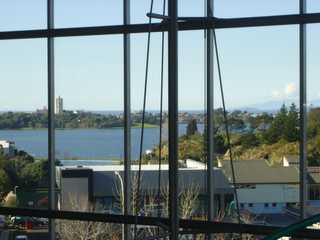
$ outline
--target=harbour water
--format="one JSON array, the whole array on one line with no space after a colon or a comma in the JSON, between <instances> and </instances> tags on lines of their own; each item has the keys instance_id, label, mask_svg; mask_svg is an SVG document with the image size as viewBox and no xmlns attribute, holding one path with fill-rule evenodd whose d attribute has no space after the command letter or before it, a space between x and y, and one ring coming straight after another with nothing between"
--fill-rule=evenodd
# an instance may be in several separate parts
<instances>
[{"instance_id":1,"label":"harbour water","mask_svg":"<svg viewBox=\"0 0 320 240\"><path fill-rule=\"evenodd\" d=\"M113 160L122 159L124 154L123 147L123 136L124 132L122 128L112 128L110 129L76 129L56 130L56 155L58 159L88 159ZM10 140L15 142L17 149L23 150L36 157L41 157L46 158L48 153L48 144L47 137L48 131L45 129L33 130L0 130L0 139ZM144 134L144 142L143 147L144 151L152 148L159 143L159 128L146 128ZM131 134L132 140L131 138L132 147L131 151L132 159L138 159L139 153L139 148L141 132L141 128L132 128ZM185 134L186 130L186 124L179 124L179 135ZM199 130L203 131L203 125L199 125Z\"/></svg>"}]
</instances>

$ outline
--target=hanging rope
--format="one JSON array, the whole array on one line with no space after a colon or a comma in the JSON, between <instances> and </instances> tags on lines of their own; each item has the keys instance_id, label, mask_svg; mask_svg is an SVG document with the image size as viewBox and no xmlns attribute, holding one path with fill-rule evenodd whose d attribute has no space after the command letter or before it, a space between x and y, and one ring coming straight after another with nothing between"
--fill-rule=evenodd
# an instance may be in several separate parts
<instances>
[{"instance_id":1,"label":"hanging rope","mask_svg":"<svg viewBox=\"0 0 320 240\"><path fill-rule=\"evenodd\" d=\"M162 32L161 37L161 61L160 88L160 109L159 130L159 143L158 152L159 150L158 159L158 183L157 204L157 217L160 218L161 216L161 173L162 153L162 133L163 113L163 98L164 68L164 40L165 34L166 33ZM166 11L166 0L164 0L163 3L163 16L165 15ZM160 236L160 227L158 227L157 231L157 235Z\"/></svg>"},{"instance_id":2,"label":"hanging rope","mask_svg":"<svg viewBox=\"0 0 320 240\"><path fill-rule=\"evenodd\" d=\"M138 177L137 182L135 205L136 207L136 216L138 216L140 209L141 180L141 171L143 152L144 129L145 123L146 103L147 95L147 91L149 70L150 48L151 36L151 32L150 25L151 27L154 0L151 0L150 8L149 21L149 28L147 40L146 66L145 71L144 91L143 100L143 104L141 124L140 148L139 157ZM225 103L224 91L223 87L222 78L219 55L216 36L215 30L213 28L213 34L214 44L216 52L216 58L218 70L220 88L223 108L223 113L224 117L227 142L229 153L232 176L232 181L234 188L234 193L236 202L236 206L238 222L241 223L241 218L238 197L236 186L236 180L233 159L233 154L231 144L229 129L228 118ZM159 137L159 145L158 164L159 162L158 171L158 189L157 198L158 208L157 214L160 219L161 215L160 205L161 193L161 165L162 155L161 151L162 147L162 132L163 110L163 89L164 67L164 32L162 32L161 55L161 70L160 103L160 114ZM138 239L137 238L137 220L134 226L134 240ZM163 17L165 14L166 4L166 0L163 0ZM158 228L158 236L160 233L160 228Z\"/></svg>"},{"instance_id":3,"label":"hanging rope","mask_svg":"<svg viewBox=\"0 0 320 240\"><path fill-rule=\"evenodd\" d=\"M162 132L163 112L163 93L164 65L164 39L165 35L163 31L162 33L161 52L161 67L160 94L160 117L159 136L159 145L158 164L159 162L158 171L158 191L157 195L158 203L158 217L161 217L161 209L160 211L161 203L161 173L162 149ZM165 15L166 9L166 0L164 0L163 3L163 16Z\"/></svg>"},{"instance_id":4,"label":"hanging rope","mask_svg":"<svg viewBox=\"0 0 320 240\"><path fill-rule=\"evenodd\" d=\"M213 29L213 34L214 44L216 52L216 57L217 65L219 80L221 95L223 108L223 112L225 124L225 129L226 133L227 143L229 151L230 162L232 175L232 183L234 187L234 192L236 203L236 207L238 223L241 223L241 218L239 204L237 191L236 186L236 180L234 166L233 159L233 155L230 137L229 128L228 118L226 109L224 93L221 70L220 63L219 51L218 50L216 34L215 29Z\"/></svg>"},{"instance_id":5,"label":"hanging rope","mask_svg":"<svg viewBox=\"0 0 320 240\"><path fill-rule=\"evenodd\" d=\"M144 87L143 104L142 115L141 126L140 147L139 158L138 175L136 192L135 197L136 195L135 204L136 210L135 214L137 217L140 211L140 198L141 178L141 170L143 151L144 130L145 122L146 103L147 95L148 78L149 68L150 49L151 33L151 25L152 19L153 18L149 17L149 27L147 39L147 44L146 63L145 74ZM134 240L136 240L137 236L137 223L135 223L134 228ZM151 0L150 8L150 12L152 15L153 10L154 0Z\"/></svg>"}]
</instances>

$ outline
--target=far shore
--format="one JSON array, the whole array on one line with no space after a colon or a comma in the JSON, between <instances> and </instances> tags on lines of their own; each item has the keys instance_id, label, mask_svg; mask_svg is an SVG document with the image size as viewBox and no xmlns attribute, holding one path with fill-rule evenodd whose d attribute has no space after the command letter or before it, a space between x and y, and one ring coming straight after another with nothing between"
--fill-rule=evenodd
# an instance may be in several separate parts
<instances>
[{"instance_id":1,"label":"far shore","mask_svg":"<svg viewBox=\"0 0 320 240\"><path fill-rule=\"evenodd\" d=\"M91 130L99 130L116 129L124 129L124 127L111 127L107 128L55 128L55 130ZM0 129L0 131L11 131L9 130L16 131L23 131L40 130L48 130L48 128L12 128L8 129ZM144 128L157 128L160 126L153 124L144 124ZM141 128L141 124L136 124L132 126L130 127L132 128Z\"/></svg>"}]
</instances>

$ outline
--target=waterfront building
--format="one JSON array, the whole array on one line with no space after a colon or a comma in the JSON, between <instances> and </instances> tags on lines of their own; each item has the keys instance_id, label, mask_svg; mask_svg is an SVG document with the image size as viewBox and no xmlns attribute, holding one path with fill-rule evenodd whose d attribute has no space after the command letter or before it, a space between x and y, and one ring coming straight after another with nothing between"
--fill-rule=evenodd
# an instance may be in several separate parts
<instances>
[{"instance_id":1,"label":"waterfront building","mask_svg":"<svg viewBox=\"0 0 320 240\"><path fill-rule=\"evenodd\" d=\"M15 152L15 143L12 141L4 140L0 140L0 153L1 151L3 155L11 157L14 156Z\"/></svg>"},{"instance_id":2,"label":"waterfront building","mask_svg":"<svg viewBox=\"0 0 320 240\"><path fill-rule=\"evenodd\" d=\"M63 98L59 96L60 97L56 98L56 112L54 113L58 114L62 114L63 112Z\"/></svg>"}]
</instances>

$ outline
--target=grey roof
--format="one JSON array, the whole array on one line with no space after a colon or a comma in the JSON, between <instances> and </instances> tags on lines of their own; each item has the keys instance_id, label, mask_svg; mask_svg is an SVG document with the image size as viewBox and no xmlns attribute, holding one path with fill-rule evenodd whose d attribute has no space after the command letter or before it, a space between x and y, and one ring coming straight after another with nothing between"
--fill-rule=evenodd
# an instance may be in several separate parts
<instances>
[{"instance_id":1,"label":"grey roof","mask_svg":"<svg viewBox=\"0 0 320 240\"><path fill-rule=\"evenodd\" d=\"M299 163L299 156L297 155L285 155L284 157L286 158L288 162L292 164L297 163Z\"/></svg>"},{"instance_id":2,"label":"grey roof","mask_svg":"<svg viewBox=\"0 0 320 240\"><path fill-rule=\"evenodd\" d=\"M308 167L308 180L310 184L319 184L320 182L320 167Z\"/></svg>"},{"instance_id":3,"label":"grey roof","mask_svg":"<svg viewBox=\"0 0 320 240\"><path fill-rule=\"evenodd\" d=\"M234 167L236 182L240 184L277 184L286 183L295 184L299 182L299 172L296 166L282 167L274 167L269 165L267 161L263 160L234 160ZM222 170L226 175L230 182L232 182L232 175L230 162L229 160L222 161Z\"/></svg>"},{"instance_id":4,"label":"grey roof","mask_svg":"<svg viewBox=\"0 0 320 240\"><path fill-rule=\"evenodd\" d=\"M97 197L107 196L111 196L118 192L120 187L120 180L118 176L112 171L95 171L93 179L94 191L94 196ZM180 190L193 186L199 188L200 195L206 193L206 170L192 170L180 169L179 172L179 186ZM141 180L141 189L146 192L155 191L158 187L158 171L150 170L146 171L142 171ZM232 190L227 179L220 169L214 169L214 180L217 193L232 193ZM164 190L168 185L168 170L161 170L161 176L162 186L164 186ZM136 176L137 172L133 171L131 176ZM122 176L123 172L122 171L118 173ZM136 180L131 180L134 182Z\"/></svg>"}]
</instances>

